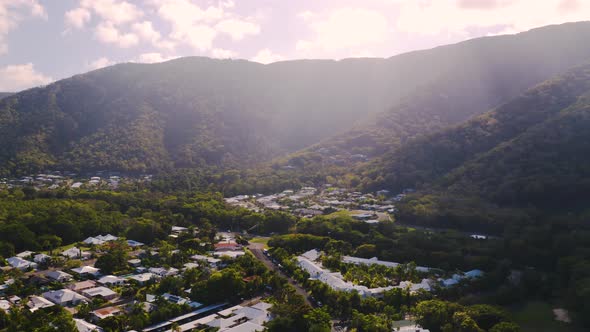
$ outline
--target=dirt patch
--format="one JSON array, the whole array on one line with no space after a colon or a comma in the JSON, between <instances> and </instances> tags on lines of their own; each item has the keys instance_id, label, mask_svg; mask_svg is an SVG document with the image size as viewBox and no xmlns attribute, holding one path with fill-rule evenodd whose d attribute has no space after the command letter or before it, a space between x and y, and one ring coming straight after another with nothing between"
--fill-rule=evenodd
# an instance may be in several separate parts
<instances>
[{"instance_id":1,"label":"dirt patch","mask_svg":"<svg viewBox=\"0 0 590 332\"><path fill-rule=\"evenodd\" d=\"M559 321L567 323L571 323L571 318L568 311L566 309L560 308L554 308L553 311L556 320Z\"/></svg>"}]
</instances>

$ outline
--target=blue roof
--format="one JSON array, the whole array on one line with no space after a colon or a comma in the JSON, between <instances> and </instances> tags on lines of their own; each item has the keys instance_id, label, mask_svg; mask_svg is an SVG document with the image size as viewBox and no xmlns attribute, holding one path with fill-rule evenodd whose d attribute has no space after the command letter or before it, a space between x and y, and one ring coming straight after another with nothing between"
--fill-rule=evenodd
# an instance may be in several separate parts
<instances>
[{"instance_id":1,"label":"blue roof","mask_svg":"<svg viewBox=\"0 0 590 332\"><path fill-rule=\"evenodd\" d=\"M474 270L469 271L465 273L465 277L466 276L470 278L474 278L483 276L484 272L478 269L474 269Z\"/></svg>"}]
</instances>

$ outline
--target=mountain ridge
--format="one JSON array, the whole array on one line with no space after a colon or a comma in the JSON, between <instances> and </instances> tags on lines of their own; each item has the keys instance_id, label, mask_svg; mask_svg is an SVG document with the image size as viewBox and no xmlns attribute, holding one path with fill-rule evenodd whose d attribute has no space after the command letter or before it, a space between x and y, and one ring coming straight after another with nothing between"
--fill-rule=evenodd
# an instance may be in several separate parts
<instances>
[{"instance_id":1,"label":"mountain ridge","mask_svg":"<svg viewBox=\"0 0 590 332\"><path fill-rule=\"evenodd\" d=\"M345 132L342 145L346 148L351 140L357 143L353 153L374 156L395 148L409 139L462 121L512 97L529 86L590 57L590 47L580 47L580 42L590 36L590 22L584 22L542 28L512 36L489 37L383 59L305 60L281 62L265 65L242 60L217 60L201 57L183 58L156 64L121 64L74 76L40 88L24 91L0 100L0 136L7 145L0 149L0 162L4 174L25 173L53 168L71 168L75 170L105 169L143 172L187 168L210 169L214 171L255 169L261 163L335 137L340 132Z\"/></svg>"}]
</instances>

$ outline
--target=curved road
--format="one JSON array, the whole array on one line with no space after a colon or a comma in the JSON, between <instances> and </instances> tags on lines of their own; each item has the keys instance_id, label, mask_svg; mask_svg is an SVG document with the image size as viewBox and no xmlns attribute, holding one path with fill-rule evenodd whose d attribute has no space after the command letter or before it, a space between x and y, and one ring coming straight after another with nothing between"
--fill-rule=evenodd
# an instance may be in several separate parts
<instances>
[{"instance_id":1,"label":"curved road","mask_svg":"<svg viewBox=\"0 0 590 332\"><path fill-rule=\"evenodd\" d=\"M264 244L258 243L251 243L248 247L255 257L259 260L269 269L276 272L281 276L285 278L295 289L297 293L303 297L306 303L312 307L316 307L309 299L309 295L306 290L302 287L293 279L278 268L263 252Z\"/></svg>"}]
</instances>

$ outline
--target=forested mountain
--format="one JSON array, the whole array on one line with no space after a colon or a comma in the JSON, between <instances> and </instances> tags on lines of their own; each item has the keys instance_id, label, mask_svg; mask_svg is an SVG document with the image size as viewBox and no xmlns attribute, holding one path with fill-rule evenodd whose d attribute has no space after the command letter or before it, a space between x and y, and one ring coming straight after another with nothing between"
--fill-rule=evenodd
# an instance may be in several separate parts
<instances>
[{"instance_id":1,"label":"forested mountain","mask_svg":"<svg viewBox=\"0 0 590 332\"><path fill-rule=\"evenodd\" d=\"M349 130L329 138L316 145L274 160L271 167L254 172L240 189L253 187L257 190L266 190L268 183L281 183L285 186L329 182L350 186L360 186L359 172L365 172L363 162L374 159L379 159L385 154L385 160L391 157L391 153L418 136L435 132L459 123L508 101L535 85L590 59L589 49L576 45L577 41L589 37L590 23L573 23L563 25L546 27L511 36L480 38L455 45L445 46L425 52L417 52L398 56L402 58L422 59L434 70L440 70L439 64L444 64L445 70L385 111L370 117L363 123L359 123ZM356 167L360 167L361 171L351 171Z\"/></svg>"},{"instance_id":2,"label":"forested mountain","mask_svg":"<svg viewBox=\"0 0 590 332\"><path fill-rule=\"evenodd\" d=\"M6 92L0 92L0 99L5 98L3 97L7 97L13 94L14 93Z\"/></svg>"},{"instance_id":3,"label":"forested mountain","mask_svg":"<svg viewBox=\"0 0 590 332\"><path fill-rule=\"evenodd\" d=\"M480 222L500 222L525 216L521 213L526 210L527 218L539 213L560 215L571 212L570 221L587 212L587 198L590 194L590 77L590 64L578 67L556 78L544 82L504 105L461 124L411 141L367 166L364 176L365 185L374 188L388 188L397 191L407 188L417 188L420 192L410 199L405 213L413 216L413 220L424 219L467 222L476 225ZM486 217L487 221L479 219L490 211L497 213L493 218ZM501 209L522 209L517 213Z\"/></svg>"},{"instance_id":4,"label":"forested mountain","mask_svg":"<svg viewBox=\"0 0 590 332\"><path fill-rule=\"evenodd\" d=\"M159 64L122 64L80 75L0 100L0 164L4 173L23 173L50 168L62 168L83 170L104 169L131 171L156 171L174 168L210 168L216 170L243 169L324 140L324 142L297 155L294 163L292 156L274 164L276 170L288 165L301 169L315 178L325 179L324 165L345 165L353 154L377 155L395 149L408 139L457 123L514 97L529 87L590 58L590 48L585 41L590 37L590 22L547 27L516 35L482 38L448 46L405 54L386 59L308 60L282 62L266 65L239 60L216 60L204 58L185 58Z\"/></svg>"}]
</instances>

